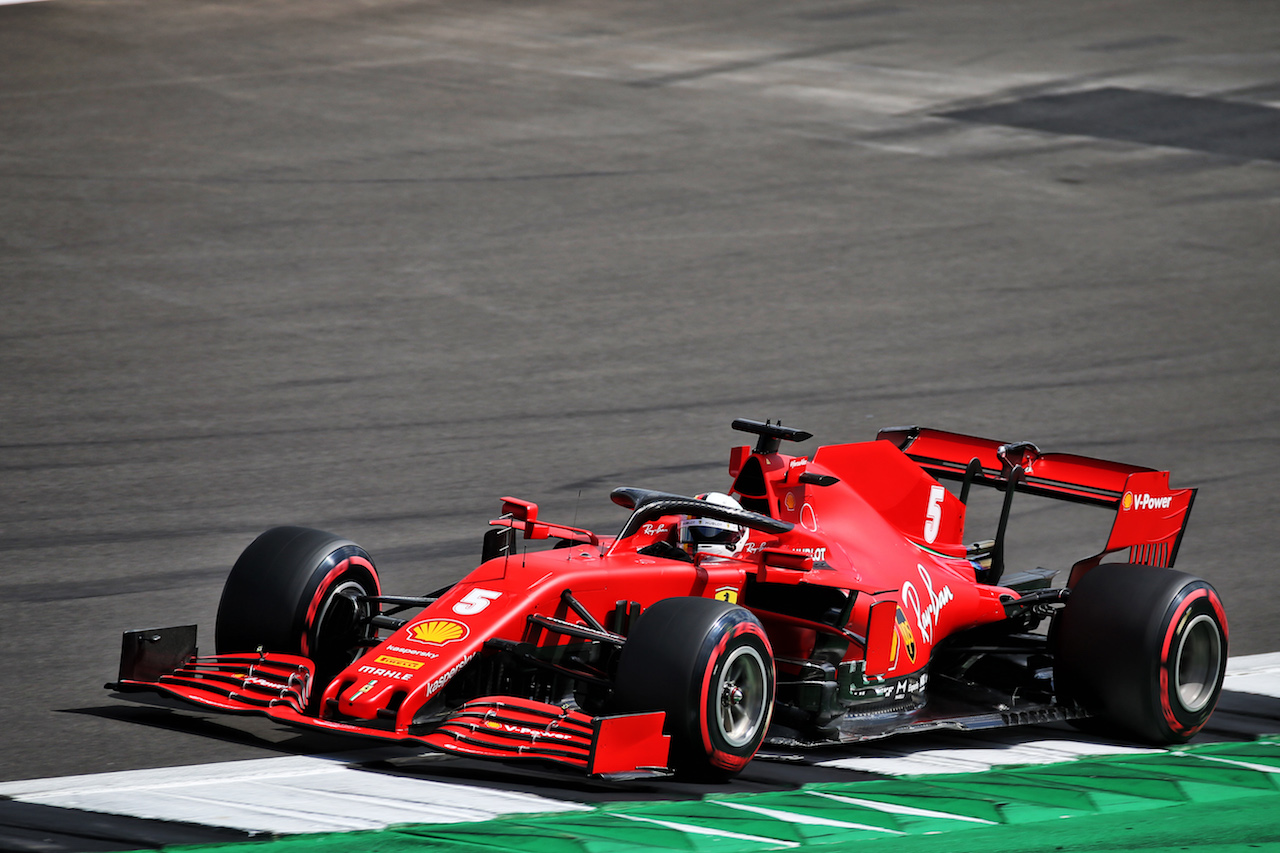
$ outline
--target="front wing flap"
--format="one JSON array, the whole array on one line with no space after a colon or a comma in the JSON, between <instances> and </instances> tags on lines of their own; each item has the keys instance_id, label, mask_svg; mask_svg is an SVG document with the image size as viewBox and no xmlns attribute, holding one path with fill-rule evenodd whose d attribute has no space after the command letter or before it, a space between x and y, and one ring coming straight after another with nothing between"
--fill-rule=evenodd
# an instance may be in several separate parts
<instances>
[{"instance_id":1,"label":"front wing flap","mask_svg":"<svg viewBox=\"0 0 1280 853\"><path fill-rule=\"evenodd\" d=\"M464 705L430 734L417 739L440 751L469 756L504 759L521 758L543 758L582 769L591 775L617 777L665 773L669 756L669 738L663 734L664 713L659 712L603 717L592 717L568 707L547 704L512 696L492 696L474 700Z\"/></svg>"},{"instance_id":2,"label":"front wing flap","mask_svg":"<svg viewBox=\"0 0 1280 853\"><path fill-rule=\"evenodd\" d=\"M270 713L279 706L300 714L304 713L309 699L313 670L311 661L303 657L273 654L244 653L205 657L191 657L168 673L158 675L154 680L123 676L117 684L107 686L124 691L151 690L220 711L250 713Z\"/></svg>"}]
</instances>

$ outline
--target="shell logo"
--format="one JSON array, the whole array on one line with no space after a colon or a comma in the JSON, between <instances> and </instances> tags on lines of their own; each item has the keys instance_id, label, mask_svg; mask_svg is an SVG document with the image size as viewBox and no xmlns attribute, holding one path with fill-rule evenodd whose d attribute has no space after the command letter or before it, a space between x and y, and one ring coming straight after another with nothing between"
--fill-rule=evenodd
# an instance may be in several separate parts
<instances>
[{"instance_id":1,"label":"shell logo","mask_svg":"<svg viewBox=\"0 0 1280 853\"><path fill-rule=\"evenodd\" d=\"M444 645L464 638L469 634L469 630L464 624L451 620L433 619L410 626L410 639L418 642L435 645Z\"/></svg>"},{"instance_id":2,"label":"shell logo","mask_svg":"<svg viewBox=\"0 0 1280 853\"><path fill-rule=\"evenodd\" d=\"M500 723L492 721L486 721L484 724L487 728L500 730L502 727Z\"/></svg>"},{"instance_id":3,"label":"shell logo","mask_svg":"<svg viewBox=\"0 0 1280 853\"><path fill-rule=\"evenodd\" d=\"M1126 491L1123 496L1122 501L1122 507L1124 510L1128 510L1132 508L1134 503L1134 496L1132 492Z\"/></svg>"},{"instance_id":4,"label":"shell logo","mask_svg":"<svg viewBox=\"0 0 1280 853\"><path fill-rule=\"evenodd\" d=\"M788 511L795 511L796 500L793 492L787 492L784 499L784 505Z\"/></svg>"}]
</instances>

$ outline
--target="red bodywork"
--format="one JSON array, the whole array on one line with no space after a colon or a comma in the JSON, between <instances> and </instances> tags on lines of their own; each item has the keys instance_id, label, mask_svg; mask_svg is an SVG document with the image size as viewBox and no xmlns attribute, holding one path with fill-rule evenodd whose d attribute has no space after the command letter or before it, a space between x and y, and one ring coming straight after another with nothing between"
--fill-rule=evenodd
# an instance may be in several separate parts
<instances>
[{"instance_id":1,"label":"red bodywork","mask_svg":"<svg viewBox=\"0 0 1280 853\"><path fill-rule=\"evenodd\" d=\"M731 492L747 509L783 523L777 532L753 529L735 558L707 557L692 563L638 552L672 536L679 516L642 517L639 507L617 537L545 523L532 503L504 497L503 516L490 524L519 530L528 539L561 539L562 548L491 558L387 635L328 684L314 684L308 659L270 653L194 658L158 677L122 675L119 687L156 690L220 710L261 713L286 723L428 746L470 756L547 759L600 775L632 775L666 768L668 759L662 712L611 716L605 699L593 714L557 695L537 695L547 684L484 665L498 654L565 668L572 652L604 648L594 660L570 665L607 685L609 651L622 645L635 616L659 600L685 595L739 602L758 616L767 631L780 678L798 684L795 703L806 703L806 667L828 666L845 708L863 700L915 699L881 731L829 736L846 741L909 729L902 719L923 709L927 668L939 643L969 629L1010 619L1026 591L1001 585L964 541L965 504L937 478L1020 491L1115 508L1115 523L1103 551L1076 564L1069 585L1111 551L1127 550L1129 562L1166 566L1173 562L1195 490L1168 488L1168 473L933 430L908 428L883 431L875 441L820 447L811 458L784 455L766 443L730 452ZM831 591L838 613L806 613L772 603L788 597L787 587L804 597L821 587ZM313 689L324 692L317 711L306 713Z\"/></svg>"}]
</instances>

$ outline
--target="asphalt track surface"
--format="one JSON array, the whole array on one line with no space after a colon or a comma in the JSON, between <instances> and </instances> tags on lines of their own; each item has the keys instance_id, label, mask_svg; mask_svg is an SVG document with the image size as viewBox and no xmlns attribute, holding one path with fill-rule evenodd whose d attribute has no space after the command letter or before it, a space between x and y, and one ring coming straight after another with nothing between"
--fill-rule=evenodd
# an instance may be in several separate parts
<instances>
[{"instance_id":1,"label":"asphalt track surface","mask_svg":"<svg viewBox=\"0 0 1280 853\"><path fill-rule=\"evenodd\" d=\"M919 423L1172 470L1174 485L1201 487L1178 565L1213 581L1229 608L1233 655L1280 650L1276 605L1280 274L1280 15L1272 2L720 2L285 0L271 3L58 0L0 7L0 468L4 468L0 520L0 780L337 750L344 742L252 721L143 709L108 698L121 629L200 622L207 645L225 571L258 531L283 522L326 528L357 540L375 555L389 591L422 593L471 569L500 494L535 499L546 517L611 532L624 518L606 494L624 483L691 493L724 486L732 417L780 418L828 443L870 439L880 426ZM1016 506L1010 563L1065 568L1106 539L1105 513L1026 501ZM970 535L989 535L979 510Z\"/></svg>"}]
</instances>

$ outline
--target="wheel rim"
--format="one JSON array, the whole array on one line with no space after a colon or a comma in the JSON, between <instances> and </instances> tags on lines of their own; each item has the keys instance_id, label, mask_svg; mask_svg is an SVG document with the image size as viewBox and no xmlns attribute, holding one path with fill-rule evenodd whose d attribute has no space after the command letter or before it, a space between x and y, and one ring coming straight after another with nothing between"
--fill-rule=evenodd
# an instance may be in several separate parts
<instances>
[{"instance_id":1,"label":"wheel rim","mask_svg":"<svg viewBox=\"0 0 1280 853\"><path fill-rule=\"evenodd\" d=\"M358 642L369 633L361 630L360 618L362 609L353 596L369 594L367 590L356 580L348 580L334 587L324 601L314 623L314 656L318 659L323 658L326 662L344 666L356 659L362 650Z\"/></svg>"},{"instance_id":2,"label":"wheel rim","mask_svg":"<svg viewBox=\"0 0 1280 853\"><path fill-rule=\"evenodd\" d=\"M717 693L719 698L716 704L716 721L720 734L729 745L736 748L750 744L758 733L767 712L767 679L765 663L759 652L753 646L745 645L735 649L729 654L721 671Z\"/></svg>"},{"instance_id":3,"label":"wheel rim","mask_svg":"<svg viewBox=\"0 0 1280 853\"><path fill-rule=\"evenodd\" d=\"M1174 673L1176 680L1173 693L1186 711L1193 713L1203 710L1211 700L1216 689L1221 667L1221 639L1216 622L1208 615L1202 614L1195 617L1188 625L1179 640L1175 660Z\"/></svg>"}]
</instances>

